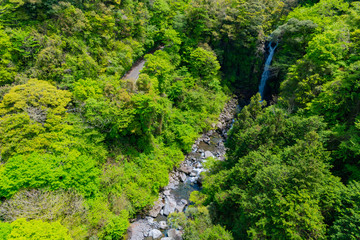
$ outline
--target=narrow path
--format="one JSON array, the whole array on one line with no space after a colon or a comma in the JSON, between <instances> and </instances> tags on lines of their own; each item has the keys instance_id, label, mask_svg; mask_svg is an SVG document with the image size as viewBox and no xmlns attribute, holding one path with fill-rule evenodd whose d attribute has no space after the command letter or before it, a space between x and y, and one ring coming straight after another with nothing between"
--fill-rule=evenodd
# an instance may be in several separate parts
<instances>
[{"instance_id":1,"label":"narrow path","mask_svg":"<svg viewBox=\"0 0 360 240\"><path fill-rule=\"evenodd\" d=\"M140 72L144 67L146 62L147 61L143 58L134 65L133 66L129 72L127 72L123 78L123 79L128 80L130 80L134 82L135 85L138 78L139 78Z\"/></svg>"},{"instance_id":2,"label":"narrow path","mask_svg":"<svg viewBox=\"0 0 360 240\"><path fill-rule=\"evenodd\" d=\"M141 71L144 68L146 61L143 56L142 58L135 63L132 67L122 78L123 79L132 81L134 85L135 86L138 79ZM147 53L148 54L153 54L155 51L164 49L164 46L160 46L156 48Z\"/></svg>"}]
</instances>

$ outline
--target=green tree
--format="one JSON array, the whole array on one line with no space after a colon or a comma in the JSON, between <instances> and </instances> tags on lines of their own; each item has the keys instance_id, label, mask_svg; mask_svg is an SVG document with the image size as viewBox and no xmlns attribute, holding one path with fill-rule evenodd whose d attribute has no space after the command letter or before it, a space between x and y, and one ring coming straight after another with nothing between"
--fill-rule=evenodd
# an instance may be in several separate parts
<instances>
[{"instance_id":1,"label":"green tree","mask_svg":"<svg viewBox=\"0 0 360 240\"><path fill-rule=\"evenodd\" d=\"M287 239L324 238L326 233L326 226L325 219L331 218L339 198L339 190L342 186L339 179L331 175L329 170L330 152L326 151L324 144L327 134L325 126L318 117L288 116L284 111L273 106L263 109L265 103L260 101L260 97L258 93L252 99L250 104L242 109L229 134L229 140L226 144L229 148L227 161L212 163L203 183L204 191L216 211L217 221L224 224L233 231L235 238L266 238Z\"/></svg>"},{"instance_id":2,"label":"green tree","mask_svg":"<svg viewBox=\"0 0 360 240\"><path fill-rule=\"evenodd\" d=\"M349 182L348 186L344 187L341 192L341 201L340 206L336 209L336 213L335 220L333 225L330 229L330 239L357 239L360 234L360 208L359 204L360 200L360 186L359 182Z\"/></svg>"},{"instance_id":3,"label":"green tree","mask_svg":"<svg viewBox=\"0 0 360 240\"><path fill-rule=\"evenodd\" d=\"M8 238L9 233L10 235L11 229L11 225L9 223L5 222L2 222L1 220L0 225L0 238L4 240L7 240Z\"/></svg>"},{"instance_id":4,"label":"green tree","mask_svg":"<svg viewBox=\"0 0 360 240\"><path fill-rule=\"evenodd\" d=\"M6 32L4 30L2 25L0 23L0 59L1 57L0 66L0 86L4 85L5 84L11 83L15 74L14 70L16 69L13 63L12 64L11 51L11 43L10 38Z\"/></svg>"},{"instance_id":5,"label":"green tree","mask_svg":"<svg viewBox=\"0 0 360 240\"><path fill-rule=\"evenodd\" d=\"M218 88L220 83L217 75L220 68L220 65L215 54L212 52L199 47L200 48L197 48L191 52L190 57L189 63L190 65L190 69L194 75L200 77L204 85L211 88Z\"/></svg>"},{"instance_id":6,"label":"green tree","mask_svg":"<svg viewBox=\"0 0 360 240\"><path fill-rule=\"evenodd\" d=\"M75 189L77 190L86 196L93 196L98 190L98 182L99 170L96 168L95 161L91 158L87 156L76 156L75 151L70 155L66 156L56 156L48 154L42 154L34 153L28 156L19 155L11 158L7 161L7 163L1 166L0 177L1 181L0 186L0 196L8 198L15 194L19 190L25 188L48 188L51 190L62 189Z\"/></svg>"},{"instance_id":7,"label":"green tree","mask_svg":"<svg viewBox=\"0 0 360 240\"><path fill-rule=\"evenodd\" d=\"M49 223L38 220L33 220L27 221L23 218L21 218L11 223L12 231L8 236L7 240L23 239L36 240L65 240L70 240L72 239L69 234L67 229L58 222Z\"/></svg>"},{"instance_id":8,"label":"green tree","mask_svg":"<svg viewBox=\"0 0 360 240\"><path fill-rule=\"evenodd\" d=\"M111 239L121 239L121 237L125 235L130 224L128 223L129 214L126 210L122 210L118 216L113 217L113 219L111 219L105 230L107 238L111 237Z\"/></svg>"},{"instance_id":9,"label":"green tree","mask_svg":"<svg viewBox=\"0 0 360 240\"><path fill-rule=\"evenodd\" d=\"M35 149L42 149L49 145L48 137L52 135L49 133L58 131L66 115L66 107L71 99L71 92L55 89L57 88L47 82L34 79L30 79L26 84L13 87L4 97L0 105L0 134L1 132L0 143L2 144L1 153L2 158L6 160L10 156L21 153L32 151Z\"/></svg>"},{"instance_id":10,"label":"green tree","mask_svg":"<svg viewBox=\"0 0 360 240\"><path fill-rule=\"evenodd\" d=\"M160 94L166 92L168 89L170 84L171 76L175 69L175 66L171 63L171 59L169 54L167 52L159 50L154 53L155 54L145 56L146 61L145 66L145 70L144 68L143 73L145 73L152 77L156 77L158 80L158 90Z\"/></svg>"}]
</instances>

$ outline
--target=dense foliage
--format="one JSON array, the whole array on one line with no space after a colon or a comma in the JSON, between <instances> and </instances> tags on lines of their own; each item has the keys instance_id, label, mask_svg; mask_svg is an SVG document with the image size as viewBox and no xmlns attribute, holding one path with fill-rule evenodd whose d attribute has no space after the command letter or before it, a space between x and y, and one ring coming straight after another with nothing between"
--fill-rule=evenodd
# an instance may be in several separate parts
<instances>
[{"instance_id":1,"label":"dense foliage","mask_svg":"<svg viewBox=\"0 0 360 240\"><path fill-rule=\"evenodd\" d=\"M168 172L183 159L183 153L189 151L193 142L201 132L212 127L229 96L223 93L219 69L220 65L217 56L210 46L204 42L194 41L183 29L191 29L188 13L194 7L187 1L66 1L2 1L0 5L0 110L0 214L2 238L27 237L34 235L32 225L57 230L61 239L69 238L78 239L92 238L121 239L129 225L128 219L152 205L160 188L168 184ZM143 56L147 62L138 79L123 78L124 74ZM47 225L56 223L68 228L70 236L60 234L62 230L56 226L52 228ZM54 239L50 232L34 238ZM72 203L72 207L64 206L64 202Z\"/></svg>"},{"instance_id":2,"label":"dense foliage","mask_svg":"<svg viewBox=\"0 0 360 240\"><path fill-rule=\"evenodd\" d=\"M7 235L2 235L6 238L3 239L15 240L16 239L32 239L30 240L41 239L68 240L72 240L70 236L67 229L58 222L49 223L38 220L33 220L27 221L23 218L20 218L10 224L7 224L11 227L11 232Z\"/></svg>"},{"instance_id":3,"label":"dense foliage","mask_svg":"<svg viewBox=\"0 0 360 240\"><path fill-rule=\"evenodd\" d=\"M185 213L173 214L171 218L174 225L184 227L184 239L358 239L360 235L360 116L360 58L360 3L355 1L331 0L312 1L260 0L130 0L90 1L68 0L3 0L0 6L0 239L122 239L129 225L128 219L149 208L157 198L159 190L168 184L168 172L181 161L199 134L211 128L232 91L247 98L256 92L264 61L266 41L278 42L271 73L269 88L274 95L270 106L257 95L242 109L229 133L227 159L223 161L209 161L203 180L203 193L193 193L190 200L195 203ZM136 79L123 77L135 63L145 59L145 65Z\"/></svg>"},{"instance_id":4,"label":"dense foliage","mask_svg":"<svg viewBox=\"0 0 360 240\"><path fill-rule=\"evenodd\" d=\"M204 205L208 205L212 211L214 223L221 223L231 230L235 239L358 239L360 235L359 220L359 151L360 147L359 136L359 54L358 41L360 8L359 2L349 2L330 0L323 0L318 3L299 7L290 12L286 18L274 25L270 40L279 44L272 68L272 87L280 86L279 95L273 98L273 105L269 106L257 95L252 98L250 103L241 110L234 125L229 134L227 160L223 162L214 161L209 165L209 170L204 177Z\"/></svg>"}]
</instances>

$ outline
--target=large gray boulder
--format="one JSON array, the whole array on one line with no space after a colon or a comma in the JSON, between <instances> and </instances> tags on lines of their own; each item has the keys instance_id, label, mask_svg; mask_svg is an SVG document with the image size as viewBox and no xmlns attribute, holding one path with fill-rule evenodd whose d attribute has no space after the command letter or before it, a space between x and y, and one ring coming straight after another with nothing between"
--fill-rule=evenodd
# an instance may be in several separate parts
<instances>
[{"instance_id":1,"label":"large gray boulder","mask_svg":"<svg viewBox=\"0 0 360 240\"><path fill-rule=\"evenodd\" d=\"M184 172L186 174L190 174L192 170L192 167L190 166L181 166L180 169L180 171Z\"/></svg>"},{"instance_id":2,"label":"large gray boulder","mask_svg":"<svg viewBox=\"0 0 360 240\"><path fill-rule=\"evenodd\" d=\"M152 237L154 239L158 239L162 237L164 235L157 229L152 229L149 233L149 237Z\"/></svg>"},{"instance_id":3,"label":"large gray boulder","mask_svg":"<svg viewBox=\"0 0 360 240\"><path fill-rule=\"evenodd\" d=\"M166 222L167 221L161 221L159 222L160 228L160 229L164 229L168 228L168 226Z\"/></svg>"},{"instance_id":4,"label":"large gray boulder","mask_svg":"<svg viewBox=\"0 0 360 240\"><path fill-rule=\"evenodd\" d=\"M168 229L168 236L174 239L175 240L182 240L182 232L178 230L174 229L170 229L169 231Z\"/></svg>"},{"instance_id":5,"label":"large gray boulder","mask_svg":"<svg viewBox=\"0 0 360 240\"><path fill-rule=\"evenodd\" d=\"M152 228L151 224L146 220L145 219L141 219L141 220L135 222L131 224L128 230L128 239L131 240L142 240L147 236L149 232Z\"/></svg>"},{"instance_id":6,"label":"large gray boulder","mask_svg":"<svg viewBox=\"0 0 360 240\"><path fill-rule=\"evenodd\" d=\"M186 206L187 205L177 205L176 210L179 212L183 212Z\"/></svg>"},{"instance_id":7,"label":"large gray boulder","mask_svg":"<svg viewBox=\"0 0 360 240\"><path fill-rule=\"evenodd\" d=\"M173 213L175 210L177 205L175 199L174 199L171 197L167 196L165 200L165 203L163 214L167 216L171 213Z\"/></svg>"},{"instance_id":8,"label":"large gray boulder","mask_svg":"<svg viewBox=\"0 0 360 240\"><path fill-rule=\"evenodd\" d=\"M214 157L214 155L209 151L205 151L204 157L205 159L210 157Z\"/></svg>"},{"instance_id":9,"label":"large gray boulder","mask_svg":"<svg viewBox=\"0 0 360 240\"><path fill-rule=\"evenodd\" d=\"M186 180L186 174L182 172L179 174L179 179L183 182L187 181Z\"/></svg>"},{"instance_id":10,"label":"large gray boulder","mask_svg":"<svg viewBox=\"0 0 360 240\"><path fill-rule=\"evenodd\" d=\"M159 198L155 203L153 207L149 212L149 215L152 217L156 218L159 214L161 210L164 205L164 204L161 198Z\"/></svg>"}]
</instances>

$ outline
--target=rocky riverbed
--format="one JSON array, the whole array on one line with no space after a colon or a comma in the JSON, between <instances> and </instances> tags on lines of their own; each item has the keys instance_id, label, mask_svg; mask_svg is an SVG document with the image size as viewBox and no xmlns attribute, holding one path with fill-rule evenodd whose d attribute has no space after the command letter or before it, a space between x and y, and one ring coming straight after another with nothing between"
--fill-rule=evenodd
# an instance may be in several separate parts
<instances>
[{"instance_id":1,"label":"rocky riverbed","mask_svg":"<svg viewBox=\"0 0 360 240\"><path fill-rule=\"evenodd\" d=\"M159 194L159 198L154 204L153 208L149 211L145 217L140 218L133 222L128 230L128 239L133 240L149 240L153 239L170 240L182 240L182 231L179 229L170 228L167 223L167 216L174 212L184 212L189 202L189 197L191 192L197 190L201 190L201 172L205 171L203 165L207 158L212 157L219 160L224 160L226 151L224 144L227 137L227 131L231 128L234 117L237 110L237 99L233 98L226 105L219 117L218 123L213 125L213 129L204 134L196 140L192 147L192 152L186 155L184 160L179 167L172 171L169 175L169 183Z\"/></svg>"}]
</instances>

